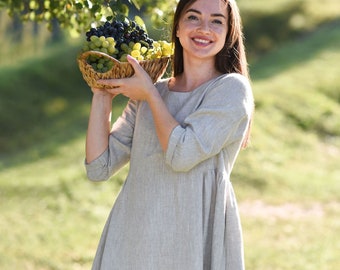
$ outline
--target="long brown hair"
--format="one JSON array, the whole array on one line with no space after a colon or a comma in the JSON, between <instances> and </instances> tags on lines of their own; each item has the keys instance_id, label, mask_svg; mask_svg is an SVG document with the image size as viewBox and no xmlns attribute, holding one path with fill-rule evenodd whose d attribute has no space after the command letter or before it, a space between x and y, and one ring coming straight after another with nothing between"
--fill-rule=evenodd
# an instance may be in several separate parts
<instances>
[{"instance_id":1,"label":"long brown hair","mask_svg":"<svg viewBox=\"0 0 340 270\"><path fill-rule=\"evenodd\" d=\"M220 0L226 3L228 16L228 31L224 46L221 50L215 57L215 66L217 70L223 74L234 73L238 73L243 75L249 79L248 65L246 57L244 42L244 38L241 18L239 9L235 1L236 0ZM176 34L181 16L184 11L197 0L180 0L178 4L173 18L172 37L172 41L174 45L174 55L172 63L173 75L175 77L183 73L184 69L183 56L183 48ZM252 116L244 139L242 143L242 147L245 148L248 144L250 140L250 134L253 116Z\"/></svg>"}]
</instances>

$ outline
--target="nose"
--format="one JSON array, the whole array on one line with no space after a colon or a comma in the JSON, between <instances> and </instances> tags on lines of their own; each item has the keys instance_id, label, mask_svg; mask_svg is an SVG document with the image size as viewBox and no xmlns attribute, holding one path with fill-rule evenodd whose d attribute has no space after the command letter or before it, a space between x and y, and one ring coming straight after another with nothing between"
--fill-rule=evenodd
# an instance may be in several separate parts
<instances>
[{"instance_id":1,"label":"nose","mask_svg":"<svg viewBox=\"0 0 340 270\"><path fill-rule=\"evenodd\" d=\"M211 31L210 26L208 21L202 21L199 26L197 30L202 33L209 33Z\"/></svg>"}]
</instances>

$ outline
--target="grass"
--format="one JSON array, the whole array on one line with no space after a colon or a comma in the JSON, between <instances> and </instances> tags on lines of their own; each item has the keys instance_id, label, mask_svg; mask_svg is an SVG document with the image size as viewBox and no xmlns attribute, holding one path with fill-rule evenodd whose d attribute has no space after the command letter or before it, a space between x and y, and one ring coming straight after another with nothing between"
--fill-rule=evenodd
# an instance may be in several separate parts
<instances>
[{"instance_id":1,"label":"grass","mask_svg":"<svg viewBox=\"0 0 340 270\"><path fill-rule=\"evenodd\" d=\"M91 96L90 91L83 81L74 60L79 48L66 45L49 51L44 58L27 60L21 65L0 69L1 91L0 122L2 127L0 131L0 211L3 217L0 221L1 238L0 251L0 269L80 269L89 268L99 237L101 228L126 173L126 169L121 171L109 185L102 185L91 183L86 178L83 164L84 160L84 139ZM116 117L124 104L124 100L119 98L113 111Z\"/></svg>"},{"instance_id":2,"label":"grass","mask_svg":"<svg viewBox=\"0 0 340 270\"><path fill-rule=\"evenodd\" d=\"M247 269L261 270L316 269L335 270L340 263L337 252L340 247L337 232L340 226L339 213L339 184L340 130L338 118L340 111L340 80L338 76L339 50L340 37L337 24L325 26L311 35L285 45L251 64L254 93L257 107L251 147L241 153L234 170L233 181L239 201L244 232ZM127 167L106 183L91 183L86 178L84 168L84 144L91 94L80 76L75 60L78 47L65 44L50 51L43 57L26 61L20 65L0 69L0 126L0 164L0 229L1 233L0 250L0 269L89 269L96 249L100 234L113 203L127 172ZM121 99L114 103L114 118L118 115L125 101Z\"/></svg>"},{"instance_id":3,"label":"grass","mask_svg":"<svg viewBox=\"0 0 340 270\"><path fill-rule=\"evenodd\" d=\"M257 62L252 64L253 84L257 105L252 147L242 153L235 168L234 180L236 192L241 202L241 213L243 224L247 264L250 269L270 270L275 269L285 270L292 269L337 269L340 261L336 253L340 246L340 242L336 240L340 224L339 213L339 189L340 127L338 117L340 113L339 99L340 85L337 68L340 58L339 44L340 36L337 24L323 27L314 34L285 46L271 53ZM258 199L266 206L255 204ZM268 212L268 205L273 207ZM302 213L296 215L297 210ZM292 207L286 207L288 203Z\"/></svg>"},{"instance_id":4,"label":"grass","mask_svg":"<svg viewBox=\"0 0 340 270\"><path fill-rule=\"evenodd\" d=\"M80 269L89 268L100 234L101 228L125 174L126 170L119 175L115 177L115 181L110 184L100 185L86 181L83 168L83 143L82 139L76 139L59 146L55 153L47 157L1 170L0 203L0 210L3 217L0 222L0 226L2 233L2 239L0 247L0 265L2 269Z\"/></svg>"},{"instance_id":5,"label":"grass","mask_svg":"<svg viewBox=\"0 0 340 270\"><path fill-rule=\"evenodd\" d=\"M248 178L248 172L240 168L240 178L246 178L250 183L262 184L264 193L268 185L274 185L268 189L277 188L271 191L272 196L271 200L277 200L283 193L287 192L287 196L281 196L286 199L292 189L296 191L303 190L304 192L295 197L290 196L292 200L311 199L334 200L339 199L335 187L339 188L338 178L339 172L338 164L340 127L338 119L340 112L339 102L340 82L336 71L331 71L340 60L340 55L337 46L340 36L337 30L338 25L324 27L316 34L311 36L305 41L299 41L274 52L251 66L254 80L254 91L257 102L257 108L253 138L253 147L248 151L244 151L244 158L251 168L256 170L254 177ZM262 166L258 168L253 168L254 164L258 165L259 161ZM326 45L319 44L321 40L327 40ZM327 185L320 181L320 179L327 179ZM281 168L286 168L284 173Z\"/></svg>"},{"instance_id":6,"label":"grass","mask_svg":"<svg viewBox=\"0 0 340 270\"><path fill-rule=\"evenodd\" d=\"M299 269L308 270L321 269L330 270L337 269L339 264L339 260L336 254L336 249L339 249L339 243L336 242L336 232L339 227L339 221L336 221L338 213L339 204L335 206L326 206L322 211L299 217L295 217L287 213L285 218L276 218L272 216L266 216L246 218L243 227L245 234L245 246L248 269L256 269L267 270L278 269L282 270Z\"/></svg>"}]
</instances>

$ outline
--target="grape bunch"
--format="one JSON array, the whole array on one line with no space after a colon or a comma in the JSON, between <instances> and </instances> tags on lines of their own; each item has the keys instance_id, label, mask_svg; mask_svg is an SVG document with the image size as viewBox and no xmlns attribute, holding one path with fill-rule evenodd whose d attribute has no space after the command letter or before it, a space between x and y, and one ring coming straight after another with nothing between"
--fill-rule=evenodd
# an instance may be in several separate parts
<instances>
[{"instance_id":1,"label":"grape bunch","mask_svg":"<svg viewBox=\"0 0 340 270\"><path fill-rule=\"evenodd\" d=\"M93 35L98 37L103 36L107 38L112 36L116 42L119 48L123 43L128 44L131 42L138 43L136 42L141 42L144 46L148 47L152 46L153 40L149 38L145 30L134 21L128 19L124 21L113 20L110 24L109 20L102 25L97 28L91 28L86 34L88 42Z\"/></svg>"},{"instance_id":2,"label":"grape bunch","mask_svg":"<svg viewBox=\"0 0 340 270\"><path fill-rule=\"evenodd\" d=\"M130 55L138 60L149 60L172 55L173 51L171 43L163 40L159 41L155 41L149 37L145 30L133 20L125 19L127 20L121 21L114 20L111 22L107 21L102 25L96 28L91 28L86 34L86 40L83 46L83 52L90 51L90 50L102 52L109 55L122 62L127 62L127 55ZM96 56L90 56L87 61L92 65L93 69L99 72L106 72L112 68L113 63L108 59Z\"/></svg>"}]
</instances>

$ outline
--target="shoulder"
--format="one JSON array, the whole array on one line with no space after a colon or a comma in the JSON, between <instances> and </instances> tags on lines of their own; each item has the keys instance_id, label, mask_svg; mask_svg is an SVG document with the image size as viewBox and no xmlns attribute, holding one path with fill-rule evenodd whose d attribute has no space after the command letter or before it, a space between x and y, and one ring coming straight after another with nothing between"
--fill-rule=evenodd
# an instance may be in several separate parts
<instances>
[{"instance_id":1,"label":"shoulder","mask_svg":"<svg viewBox=\"0 0 340 270\"><path fill-rule=\"evenodd\" d=\"M233 97L231 96L253 99L252 91L250 81L244 76L240 74L235 73L232 73L228 74L224 74L215 79L210 88L209 92L212 94L222 95L224 96Z\"/></svg>"},{"instance_id":2,"label":"shoulder","mask_svg":"<svg viewBox=\"0 0 340 270\"><path fill-rule=\"evenodd\" d=\"M231 91L234 89L239 91L246 92L251 92L251 88L250 81L244 76L240 74L236 73L232 73L228 74L225 74L220 76L216 82L216 87L224 87Z\"/></svg>"},{"instance_id":3,"label":"shoulder","mask_svg":"<svg viewBox=\"0 0 340 270\"><path fill-rule=\"evenodd\" d=\"M215 80L208 91L206 98L210 99L217 105L221 105L227 110L233 109L234 110L245 110L250 113L253 109L254 105L254 100L250 82L246 77L240 74L232 73L222 75Z\"/></svg>"}]
</instances>

